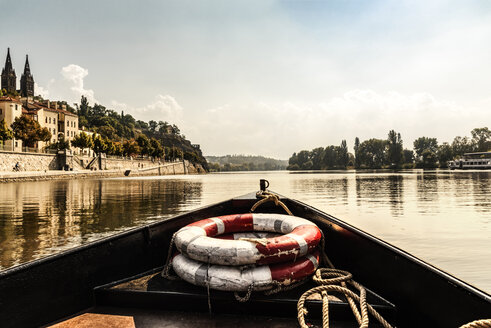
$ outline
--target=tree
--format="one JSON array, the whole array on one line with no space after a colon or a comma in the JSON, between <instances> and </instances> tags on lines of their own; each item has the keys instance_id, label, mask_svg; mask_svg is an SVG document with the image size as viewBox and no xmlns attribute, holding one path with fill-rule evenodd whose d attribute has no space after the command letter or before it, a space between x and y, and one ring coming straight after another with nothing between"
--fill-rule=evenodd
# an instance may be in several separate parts
<instances>
[{"instance_id":1,"label":"tree","mask_svg":"<svg viewBox=\"0 0 491 328\"><path fill-rule=\"evenodd\" d=\"M148 126L149 124L149 130L153 133L155 133L157 128L158 124L156 121L150 120Z\"/></svg>"},{"instance_id":2,"label":"tree","mask_svg":"<svg viewBox=\"0 0 491 328\"><path fill-rule=\"evenodd\" d=\"M491 131L486 127L482 128L476 128L471 131L472 139L473 142L475 146L475 151L480 152L486 152L491 149Z\"/></svg>"},{"instance_id":3,"label":"tree","mask_svg":"<svg viewBox=\"0 0 491 328\"><path fill-rule=\"evenodd\" d=\"M471 141L468 137L464 137L456 136L451 144L454 157L458 157L463 155L464 153L473 152L474 150L474 146Z\"/></svg>"},{"instance_id":4,"label":"tree","mask_svg":"<svg viewBox=\"0 0 491 328\"><path fill-rule=\"evenodd\" d=\"M72 146L82 149L91 148L93 148L93 141L91 137L84 132L81 132L81 133L77 135L73 138L71 142Z\"/></svg>"},{"instance_id":5,"label":"tree","mask_svg":"<svg viewBox=\"0 0 491 328\"><path fill-rule=\"evenodd\" d=\"M337 161L338 155L338 151L336 146L330 145L325 148L324 153L324 157L323 161L325 170L326 169L332 169L336 167L338 160Z\"/></svg>"},{"instance_id":6,"label":"tree","mask_svg":"<svg viewBox=\"0 0 491 328\"><path fill-rule=\"evenodd\" d=\"M443 143L443 144L438 147L437 156L440 168L441 167L447 167L447 162L453 159L453 151L451 145L446 142Z\"/></svg>"},{"instance_id":7,"label":"tree","mask_svg":"<svg viewBox=\"0 0 491 328\"><path fill-rule=\"evenodd\" d=\"M403 152L403 159L405 164L410 164L414 163L414 153L413 151L408 149L404 149Z\"/></svg>"},{"instance_id":8,"label":"tree","mask_svg":"<svg viewBox=\"0 0 491 328\"><path fill-rule=\"evenodd\" d=\"M94 151L94 152L98 154L106 152L107 148L107 146L103 139L100 135L94 134L92 137L93 144L92 148Z\"/></svg>"},{"instance_id":9,"label":"tree","mask_svg":"<svg viewBox=\"0 0 491 328\"><path fill-rule=\"evenodd\" d=\"M1 139L4 143L7 140L11 140L13 137L14 136L12 130L8 128L7 124L6 124L4 119L3 118L0 122L0 141Z\"/></svg>"},{"instance_id":10,"label":"tree","mask_svg":"<svg viewBox=\"0 0 491 328\"><path fill-rule=\"evenodd\" d=\"M438 143L436 138L421 137L417 139L413 142L414 147L414 151L416 152L417 157L421 157L424 151L428 150L433 153L436 154L438 149Z\"/></svg>"},{"instance_id":11,"label":"tree","mask_svg":"<svg viewBox=\"0 0 491 328\"><path fill-rule=\"evenodd\" d=\"M139 147L140 147L140 151L142 155L150 155L152 152L152 147L149 139L143 134L141 134L137 137L136 142L137 142Z\"/></svg>"},{"instance_id":12,"label":"tree","mask_svg":"<svg viewBox=\"0 0 491 328\"><path fill-rule=\"evenodd\" d=\"M291 157L289 158L287 170L299 170L298 158L296 153L293 153Z\"/></svg>"},{"instance_id":13,"label":"tree","mask_svg":"<svg viewBox=\"0 0 491 328\"><path fill-rule=\"evenodd\" d=\"M88 98L83 95L81 97L81 102L79 108L79 115L83 116L87 116L89 112L90 107L87 99Z\"/></svg>"},{"instance_id":14,"label":"tree","mask_svg":"<svg viewBox=\"0 0 491 328\"><path fill-rule=\"evenodd\" d=\"M70 147L70 141L65 139L64 135L62 134L60 134L60 135L57 142L53 143L49 148L59 150L69 149Z\"/></svg>"},{"instance_id":15,"label":"tree","mask_svg":"<svg viewBox=\"0 0 491 328\"><path fill-rule=\"evenodd\" d=\"M119 142L115 142L113 143L114 147L114 155L121 156L122 156L124 152L123 145L123 144Z\"/></svg>"},{"instance_id":16,"label":"tree","mask_svg":"<svg viewBox=\"0 0 491 328\"><path fill-rule=\"evenodd\" d=\"M311 151L309 156L311 160L312 164L312 165L311 169L318 170L319 170L322 168L322 164L324 155L324 151L323 147L319 147L317 148L316 148Z\"/></svg>"},{"instance_id":17,"label":"tree","mask_svg":"<svg viewBox=\"0 0 491 328\"><path fill-rule=\"evenodd\" d=\"M47 128L41 128L39 123L28 116L24 114L16 118L12 124L12 128L15 138L22 140L25 146L30 147L34 147L38 141L42 141L46 142L50 140L52 136Z\"/></svg>"},{"instance_id":18,"label":"tree","mask_svg":"<svg viewBox=\"0 0 491 328\"><path fill-rule=\"evenodd\" d=\"M399 168L403 162L403 144L400 133L396 133L394 130L390 130L388 134L387 143L387 154L389 163Z\"/></svg>"},{"instance_id":19,"label":"tree","mask_svg":"<svg viewBox=\"0 0 491 328\"><path fill-rule=\"evenodd\" d=\"M346 140L342 140L340 147L337 148L338 152L338 163L337 163L341 168L345 168L348 166L349 158L347 145Z\"/></svg>"},{"instance_id":20,"label":"tree","mask_svg":"<svg viewBox=\"0 0 491 328\"><path fill-rule=\"evenodd\" d=\"M379 139L372 138L361 143L358 150L358 155L360 166L364 166L368 168L381 168L386 162L386 149L387 141Z\"/></svg>"},{"instance_id":21,"label":"tree","mask_svg":"<svg viewBox=\"0 0 491 328\"><path fill-rule=\"evenodd\" d=\"M123 151L125 156L134 156L140 153L140 148L137 143L134 139L129 139L131 140L126 140L123 144Z\"/></svg>"},{"instance_id":22,"label":"tree","mask_svg":"<svg viewBox=\"0 0 491 328\"><path fill-rule=\"evenodd\" d=\"M105 125L97 128L97 133L101 135L102 137L114 140L118 138L118 135L116 134L116 130L113 126L109 125Z\"/></svg>"},{"instance_id":23,"label":"tree","mask_svg":"<svg viewBox=\"0 0 491 328\"><path fill-rule=\"evenodd\" d=\"M360 166L360 161L358 153L360 144L360 141L358 137L355 138L354 148L354 152L355 160L354 165L355 163L355 168L359 168Z\"/></svg>"},{"instance_id":24,"label":"tree","mask_svg":"<svg viewBox=\"0 0 491 328\"><path fill-rule=\"evenodd\" d=\"M163 148L158 140L154 138L152 138L150 139L150 143L152 150L152 151L150 155L155 158L162 158L164 153L164 149Z\"/></svg>"},{"instance_id":25,"label":"tree","mask_svg":"<svg viewBox=\"0 0 491 328\"><path fill-rule=\"evenodd\" d=\"M425 149L422 153L421 156L421 160L418 164L418 167L429 168L434 168L438 165L436 165L438 159L436 153L429 149Z\"/></svg>"}]
</instances>

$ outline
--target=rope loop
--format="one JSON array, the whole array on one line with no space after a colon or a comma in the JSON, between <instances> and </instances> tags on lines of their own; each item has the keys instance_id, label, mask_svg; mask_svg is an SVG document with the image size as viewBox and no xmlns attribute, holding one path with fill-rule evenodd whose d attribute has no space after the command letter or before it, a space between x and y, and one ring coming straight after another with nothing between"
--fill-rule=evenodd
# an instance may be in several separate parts
<instances>
[{"instance_id":1,"label":"rope loop","mask_svg":"<svg viewBox=\"0 0 491 328\"><path fill-rule=\"evenodd\" d=\"M243 303L247 302L250 298L254 287L254 282L252 282L249 286L246 295L242 296L239 295L238 292L234 292L234 296L236 300L242 303Z\"/></svg>"},{"instance_id":2,"label":"rope loop","mask_svg":"<svg viewBox=\"0 0 491 328\"><path fill-rule=\"evenodd\" d=\"M253 205L250 211L253 212L257 209L256 208L265 203L268 202L272 201L277 206L281 206L285 211L289 215L293 215L293 214L288 208L280 199L278 195L268 191L260 191L256 193L256 197L258 198L262 198Z\"/></svg>"},{"instance_id":3,"label":"rope loop","mask_svg":"<svg viewBox=\"0 0 491 328\"><path fill-rule=\"evenodd\" d=\"M175 232L172 236L169 246L166 260L161 276L166 279L171 280L180 280L180 277L176 276L170 274L170 270L172 266L172 253L175 242L176 233Z\"/></svg>"},{"instance_id":4,"label":"rope loop","mask_svg":"<svg viewBox=\"0 0 491 328\"><path fill-rule=\"evenodd\" d=\"M393 328L373 307L366 302L366 290L364 287L352 280L352 274L343 270L323 268L317 270L313 278L315 282L320 285L313 288L302 294L297 304L297 317L300 327L305 328L309 327L305 321L306 310L305 303L308 297L315 294L320 294L323 303L322 310L322 320L324 328L329 328L328 296L328 292L334 292L344 294L347 299L358 322L360 328L368 328L369 322L368 312L385 328ZM359 291L359 295L355 294L352 290L347 287L347 282ZM359 303L359 310L355 303Z\"/></svg>"}]
</instances>

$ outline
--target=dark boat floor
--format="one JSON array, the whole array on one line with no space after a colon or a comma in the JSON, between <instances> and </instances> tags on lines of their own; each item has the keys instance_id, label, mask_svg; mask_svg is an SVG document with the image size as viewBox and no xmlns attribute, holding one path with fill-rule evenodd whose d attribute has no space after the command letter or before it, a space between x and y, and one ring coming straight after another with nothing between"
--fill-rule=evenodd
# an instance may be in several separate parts
<instances>
[{"instance_id":1,"label":"dark boat floor","mask_svg":"<svg viewBox=\"0 0 491 328\"><path fill-rule=\"evenodd\" d=\"M168 280L161 277L159 269L120 281L95 288L95 300L96 306L86 312L126 316L132 317L136 327L280 327L298 327L296 306L299 298L303 292L315 286L313 282L309 282L294 289L267 296L260 292L253 293L249 301L242 303L235 300L233 293L211 290L209 297L206 289L192 285L180 280ZM358 327L350 308L343 296L330 296L329 309L331 327ZM396 311L393 305L372 292L367 290L367 301L386 319L395 323ZM322 303L320 299L313 298L306 301L309 313L306 318L309 323L320 324ZM375 323L375 319L371 318L371 325ZM209 302L211 306L211 315L209 311Z\"/></svg>"}]
</instances>

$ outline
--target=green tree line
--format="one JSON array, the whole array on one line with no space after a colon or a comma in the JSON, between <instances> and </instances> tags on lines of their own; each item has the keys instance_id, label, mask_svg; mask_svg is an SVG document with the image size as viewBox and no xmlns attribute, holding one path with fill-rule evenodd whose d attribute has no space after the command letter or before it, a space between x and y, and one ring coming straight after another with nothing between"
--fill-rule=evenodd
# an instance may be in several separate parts
<instances>
[{"instance_id":1,"label":"green tree line","mask_svg":"<svg viewBox=\"0 0 491 328\"><path fill-rule=\"evenodd\" d=\"M340 146L319 147L311 150L303 150L292 155L289 160L288 170L313 170L357 168L411 168L415 167L426 168L447 167L447 162L453 159L460 158L464 153L475 152L485 152L491 150L491 131L486 127L476 128L471 131L471 137L455 137L452 143L444 142L440 145L436 138L420 137L413 141L413 150L404 148L401 135L393 130L389 131L386 139L369 139L362 142L356 136L354 144L354 154L348 152L345 139Z\"/></svg>"},{"instance_id":2,"label":"green tree line","mask_svg":"<svg viewBox=\"0 0 491 328\"><path fill-rule=\"evenodd\" d=\"M261 171L282 170L286 169L287 161L274 159L261 156L232 155L231 155L224 156L206 156L206 158L209 163L209 167L211 172L246 171Z\"/></svg>"}]
</instances>

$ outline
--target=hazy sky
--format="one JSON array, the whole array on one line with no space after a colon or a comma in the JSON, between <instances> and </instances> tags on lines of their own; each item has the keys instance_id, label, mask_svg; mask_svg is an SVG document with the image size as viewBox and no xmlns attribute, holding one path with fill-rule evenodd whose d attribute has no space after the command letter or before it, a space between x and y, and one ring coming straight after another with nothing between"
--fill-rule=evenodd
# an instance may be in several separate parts
<instances>
[{"instance_id":1,"label":"hazy sky","mask_svg":"<svg viewBox=\"0 0 491 328\"><path fill-rule=\"evenodd\" d=\"M391 128L401 133L405 147L412 148L412 142L419 136L437 137L440 142L452 140L455 135L469 135L473 127L491 126L491 0L443 1L341 1L182 1L134 1L0 0L0 62L2 66L9 46L19 80L27 53L39 93L51 99L79 102L81 94L116 111L123 110L142 120L162 120L177 124L188 139L201 145L205 155L257 154L286 159L295 151L333 144L337 145L345 138L351 148L355 139L385 138Z\"/></svg>"}]
</instances>

